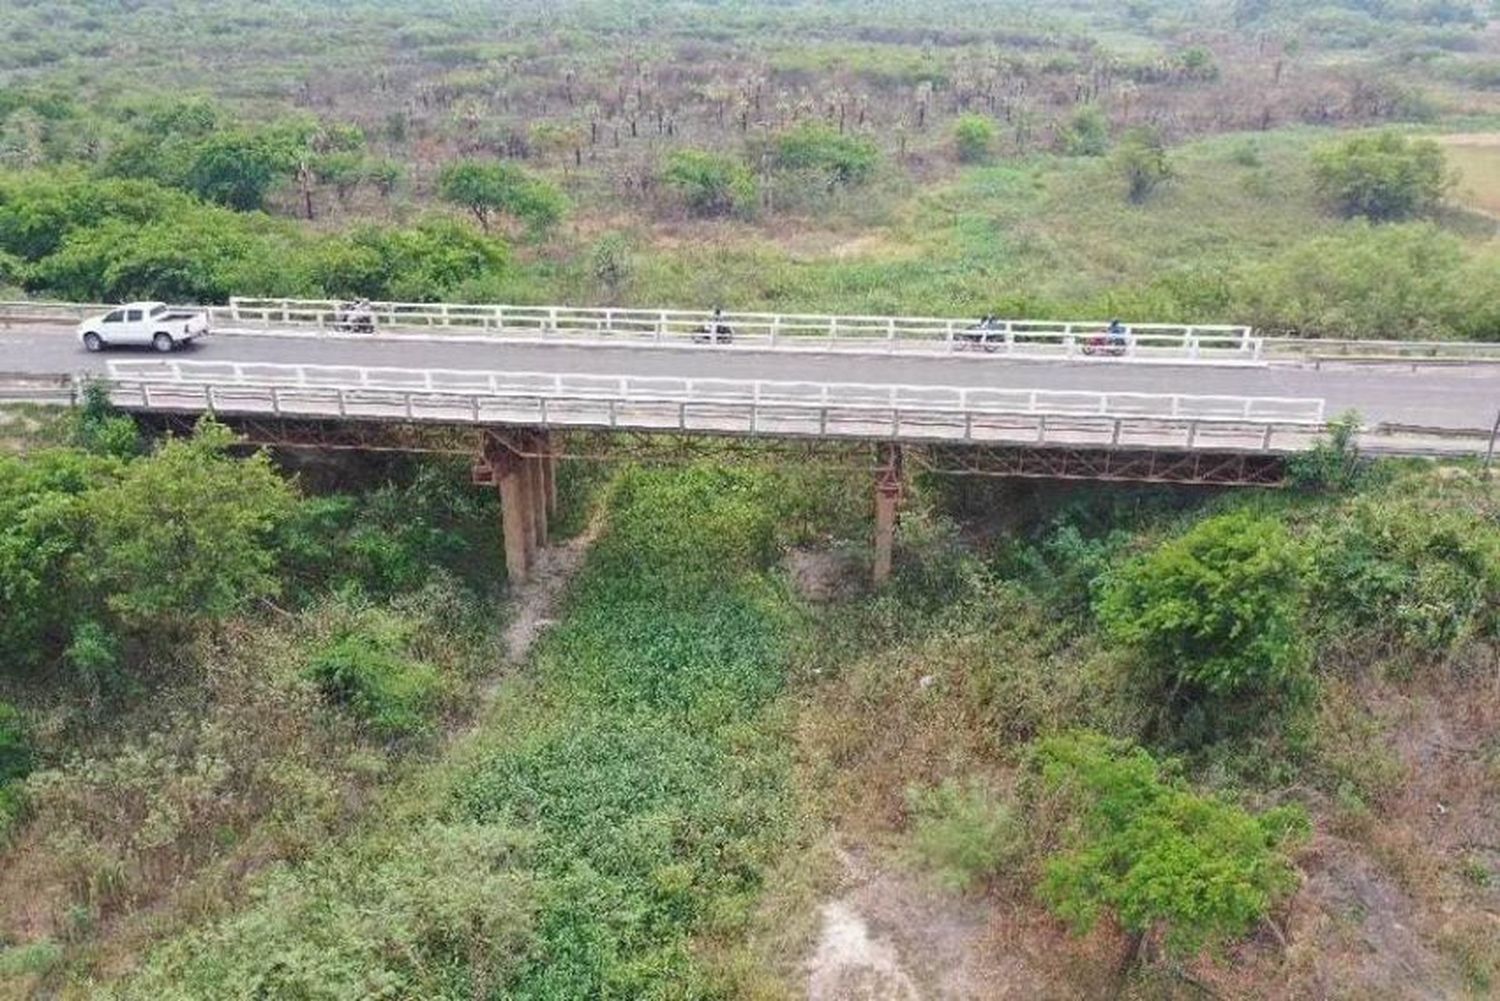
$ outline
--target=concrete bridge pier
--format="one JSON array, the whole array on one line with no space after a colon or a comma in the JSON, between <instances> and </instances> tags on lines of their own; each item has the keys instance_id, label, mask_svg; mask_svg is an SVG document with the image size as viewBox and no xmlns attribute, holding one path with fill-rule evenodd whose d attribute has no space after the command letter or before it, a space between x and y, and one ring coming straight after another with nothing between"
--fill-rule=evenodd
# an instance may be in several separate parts
<instances>
[{"instance_id":1,"label":"concrete bridge pier","mask_svg":"<svg viewBox=\"0 0 1500 1001\"><path fill-rule=\"evenodd\" d=\"M521 583L527 580L536 565L539 553L547 542L549 517L556 512L556 460L548 434L523 432L506 434L486 432L480 456L473 469L473 479L476 484L496 486L500 494L502 535L508 577L512 582Z\"/></svg>"},{"instance_id":2,"label":"concrete bridge pier","mask_svg":"<svg viewBox=\"0 0 1500 1001\"><path fill-rule=\"evenodd\" d=\"M875 587L883 586L890 578L892 570L894 533L896 527L898 506L903 493L903 459L901 445L892 443L880 445L881 463L876 473L873 578Z\"/></svg>"}]
</instances>

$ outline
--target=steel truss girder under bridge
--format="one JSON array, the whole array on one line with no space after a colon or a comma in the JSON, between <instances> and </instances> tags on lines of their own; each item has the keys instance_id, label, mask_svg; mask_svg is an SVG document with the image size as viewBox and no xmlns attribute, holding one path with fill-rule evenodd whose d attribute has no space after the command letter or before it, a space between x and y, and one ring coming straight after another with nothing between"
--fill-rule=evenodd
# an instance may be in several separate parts
<instances>
[{"instance_id":1,"label":"steel truss girder under bridge","mask_svg":"<svg viewBox=\"0 0 1500 1001\"><path fill-rule=\"evenodd\" d=\"M1050 446L925 444L904 442L899 445L912 469L939 475L1273 487L1286 483L1286 456L1270 453ZM878 472L889 464L886 443L705 434L658 433L601 429L551 434L549 458L656 463L685 463L703 460L763 462L807 461ZM530 442L542 440L523 428L306 418L221 415L217 418L255 445L280 448L402 452L480 456L490 436L511 440L517 455L529 455ZM135 414L139 421L162 432L190 433L197 415L153 412Z\"/></svg>"}]
</instances>

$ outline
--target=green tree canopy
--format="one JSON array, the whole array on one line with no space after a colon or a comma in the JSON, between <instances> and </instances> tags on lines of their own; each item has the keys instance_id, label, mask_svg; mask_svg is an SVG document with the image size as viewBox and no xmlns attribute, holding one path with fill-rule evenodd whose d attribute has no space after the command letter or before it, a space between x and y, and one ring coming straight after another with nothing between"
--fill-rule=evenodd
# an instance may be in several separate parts
<instances>
[{"instance_id":1,"label":"green tree canopy","mask_svg":"<svg viewBox=\"0 0 1500 1001\"><path fill-rule=\"evenodd\" d=\"M468 209L479 223L483 231L488 232L495 215L506 215L519 220L535 235L543 234L560 220L566 209L566 200L560 191L547 181L533 177L515 164L466 160L445 166L439 177L439 193L444 200Z\"/></svg>"},{"instance_id":2,"label":"green tree canopy","mask_svg":"<svg viewBox=\"0 0 1500 1001\"><path fill-rule=\"evenodd\" d=\"M1314 181L1319 194L1344 216L1363 216L1376 221L1404 220L1434 210L1453 182L1441 147L1433 139L1409 138L1393 131L1375 134L1354 136L1316 151L1313 156Z\"/></svg>"},{"instance_id":3,"label":"green tree canopy","mask_svg":"<svg viewBox=\"0 0 1500 1001\"><path fill-rule=\"evenodd\" d=\"M1035 746L1032 763L1033 795L1048 805L1042 815L1059 819L1060 850L1046 861L1039 894L1052 910L1080 931L1090 930L1105 913L1135 936L1159 935L1170 953L1185 956L1246 934L1298 885L1284 847L1306 828L1306 818L1296 809L1276 810L1255 816L1232 804L1195 793L1144 751L1095 734L1081 733L1050 738Z\"/></svg>"},{"instance_id":4,"label":"green tree canopy","mask_svg":"<svg viewBox=\"0 0 1500 1001\"><path fill-rule=\"evenodd\" d=\"M1111 636L1138 651L1148 669L1157 673L1163 685L1175 692L1185 685L1212 695L1228 695L1250 690L1269 691L1286 684L1305 661L1305 649L1299 633L1304 559L1298 546L1277 521L1241 512L1207 519L1186 533L1123 565L1107 579L1096 611Z\"/></svg>"},{"instance_id":5,"label":"green tree canopy","mask_svg":"<svg viewBox=\"0 0 1500 1001\"><path fill-rule=\"evenodd\" d=\"M105 606L128 627L181 626L194 620L221 620L257 598L273 595L280 589L272 532L290 514L296 497L264 453L242 460L226 454L235 437L224 427L205 421L191 438L169 440L149 460L129 464L115 482L88 494L86 508L93 538L82 568L104 596Z\"/></svg>"}]
</instances>

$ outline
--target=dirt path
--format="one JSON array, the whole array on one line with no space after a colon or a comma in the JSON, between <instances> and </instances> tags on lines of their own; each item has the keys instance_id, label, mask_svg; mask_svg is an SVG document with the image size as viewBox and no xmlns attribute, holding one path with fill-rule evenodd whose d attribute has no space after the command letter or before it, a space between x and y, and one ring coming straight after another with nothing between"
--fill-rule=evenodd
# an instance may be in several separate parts
<instances>
[{"instance_id":1,"label":"dirt path","mask_svg":"<svg viewBox=\"0 0 1500 1001\"><path fill-rule=\"evenodd\" d=\"M854 854L839 852L845 871L845 891L821 908L822 925L818 944L806 963L808 1001L918 1001L922 999L1032 999L1053 996L1027 949L1006 932L1004 919L981 901L942 891L913 874L881 867Z\"/></svg>"},{"instance_id":2,"label":"dirt path","mask_svg":"<svg viewBox=\"0 0 1500 1001\"><path fill-rule=\"evenodd\" d=\"M512 600L514 617L505 632L504 643L507 662L517 664L524 660L534 642L552 622L568 583L581 567L589 549L603 529L605 522L605 505L600 504L583 531L565 543L543 549L538 556L538 563L530 579L515 590Z\"/></svg>"}]
</instances>

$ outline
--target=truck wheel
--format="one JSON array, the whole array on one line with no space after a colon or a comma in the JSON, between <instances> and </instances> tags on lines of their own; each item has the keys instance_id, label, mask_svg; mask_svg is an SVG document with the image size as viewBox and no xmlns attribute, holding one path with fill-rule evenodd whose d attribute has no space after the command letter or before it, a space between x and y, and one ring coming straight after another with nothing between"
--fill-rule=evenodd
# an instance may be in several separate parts
<instances>
[{"instance_id":1,"label":"truck wheel","mask_svg":"<svg viewBox=\"0 0 1500 1001\"><path fill-rule=\"evenodd\" d=\"M154 335L152 343L156 351L163 353L168 353L174 350L175 344L172 338L168 333L163 332L159 332Z\"/></svg>"},{"instance_id":2,"label":"truck wheel","mask_svg":"<svg viewBox=\"0 0 1500 1001\"><path fill-rule=\"evenodd\" d=\"M87 351L96 353L102 350L104 346L102 339L97 333L91 331L84 334L83 342Z\"/></svg>"}]
</instances>

